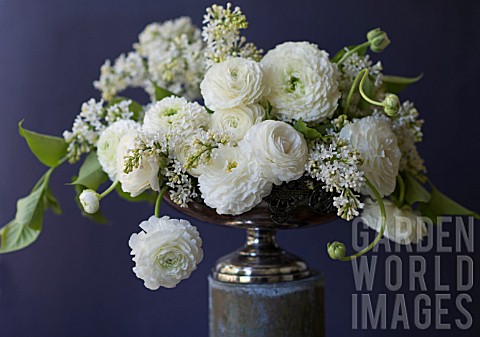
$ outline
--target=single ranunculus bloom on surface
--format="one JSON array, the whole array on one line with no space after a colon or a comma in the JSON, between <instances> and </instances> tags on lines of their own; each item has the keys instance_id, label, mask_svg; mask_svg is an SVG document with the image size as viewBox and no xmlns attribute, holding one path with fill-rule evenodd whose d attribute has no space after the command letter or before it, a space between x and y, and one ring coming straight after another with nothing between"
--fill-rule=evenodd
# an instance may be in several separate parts
<instances>
[{"instance_id":1,"label":"single ranunculus bloom on surface","mask_svg":"<svg viewBox=\"0 0 480 337\"><path fill-rule=\"evenodd\" d=\"M206 106L215 111L221 109L227 109L252 104L259 101L265 90L264 78L262 69L259 63L249 59L234 57L220 63L216 63L209 69L200 85L202 95Z\"/></svg>"},{"instance_id":2,"label":"single ranunculus bloom on surface","mask_svg":"<svg viewBox=\"0 0 480 337\"><path fill-rule=\"evenodd\" d=\"M260 164L267 179L278 185L284 182L298 179L304 174L306 161L308 156L308 147L303 135L298 132L289 124L279 121L266 120L250 128L243 141L248 143L256 159Z\"/></svg>"},{"instance_id":3,"label":"single ranunculus bloom on surface","mask_svg":"<svg viewBox=\"0 0 480 337\"><path fill-rule=\"evenodd\" d=\"M340 94L338 86L338 72L336 64L330 62L328 53L319 49L317 45L307 42L286 42L277 46L268 52L261 61L264 68L264 75L266 84L269 89L269 93L266 97L272 105L274 114L281 120L296 120L301 119L307 122L319 122L331 117L336 109Z\"/></svg>"},{"instance_id":4,"label":"single ranunculus bloom on surface","mask_svg":"<svg viewBox=\"0 0 480 337\"><path fill-rule=\"evenodd\" d=\"M182 219L172 219L167 216L160 217L152 216L149 219L140 223L141 232L132 234L128 244L132 250L133 260L136 264L133 270L138 278L144 280L145 287L152 290L156 290L160 287L173 288L181 281L188 278L203 258L202 241L196 228L187 221Z\"/></svg>"},{"instance_id":5,"label":"single ranunculus bloom on surface","mask_svg":"<svg viewBox=\"0 0 480 337\"><path fill-rule=\"evenodd\" d=\"M396 136L389 124L384 118L369 116L346 125L340 132L340 136L349 141L354 148L358 151L363 161L361 168L369 181L378 191L382 197L390 195L394 191L396 184L396 178L398 174L401 155L398 145ZM373 198L373 193L366 188L362 190L362 194L370 194Z\"/></svg>"},{"instance_id":6,"label":"single ranunculus bloom on surface","mask_svg":"<svg viewBox=\"0 0 480 337\"><path fill-rule=\"evenodd\" d=\"M399 208L392 202L388 200L383 200L385 207L387 220L384 236L393 241L405 245L412 244L416 244L420 242L424 236L428 235L425 220L425 219L413 212L410 207ZM375 201L369 198L366 198L364 209L361 215L363 222L373 229L379 232L382 224L381 210L379 204Z\"/></svg>"}]
</instances>

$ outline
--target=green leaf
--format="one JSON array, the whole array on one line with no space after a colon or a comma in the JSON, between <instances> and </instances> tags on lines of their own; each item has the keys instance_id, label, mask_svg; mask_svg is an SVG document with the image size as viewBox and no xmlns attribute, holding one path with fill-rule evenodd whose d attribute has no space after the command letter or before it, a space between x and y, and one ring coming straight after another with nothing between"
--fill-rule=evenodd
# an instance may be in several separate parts
<instances>
[{"instance_id":1,"label":"green leaf","mask_svg":"<svg viewBox=\"0 0 480 337\"><path fill-rule=\"evenodd\" d=\"M40 134L32 131L27 130L22 127L23 119L18 125L20 135L25 138L30 149L35 156L45 165L50 167L54 167L58 166L66 155L68 146L64 139L57 137Z\"/></svg>"},{"instance_id":2,"label":"green leaf","mask_svg":"<svg viewBox=\"0 0 480 337\"><path fill-rule=\"evenodd\" d=\"M165 98L171 96L178 96L173 93L163 88L159 87L156 83L152 82L154 86L155 90L155 97L156 101L160 101Z\"/></svg>"},{"instance_id":3,"label":"green leaf","mask_svg":"<svg viewBox=\"0 0 480 337\"><path fill-rule=\"evenodd\" d=\"M107 175L103 171L99 162L96 152L92 152L86 157L84 162L80 168L78 177L71 183L74 185L80 185L84 186L93 190L97 190L100 185L108 179Z\"/></svg>"},{"instance_id":4,"label":"green leaf","mask_svg":"<svg viewBox=\"0 0 480 337\"><path fill-rule=\"evenodd\" d=\"M322 134L323 135L327 133L327 130L332 129L334 127L332 123L325 123L327 124L323 124L315 126L315 130L316 130Z\"/></svg>"},{"instance_id":5,"label":"green leaf","mask_svg":"<svg viewBox=\"0 0 480 337\"><path fill-rule=\"evenodd\" d=\"M116 191L118 195L119 196L123 199L124 199L130 202L147 202L151 204L155 202L157 197L156 193L152 193L151 191L146 191L136 197L131 197L130 194L123 191L120 184L118 184L116 188Z\"/></svg>"},{"instance_id":6,"label":"green leaf","mask_svg":"<svg viewBox=\"0 0 480 337\"><path fill-rule=\"evenodd\" d=\"M28 226L26 226L19 224L14 220L10 222L0 230L0 253L6 253L13 252L26 247L33 243L37 239L41 232L41 230L37 229L33 229Z\"/></svg>"},{"instance_id":7,"label":"green leaf","mask_svg":"<svg viewBox=\"0 0 480 337\"><path fill-rule=\"evenodd\" d=\"M49 180L54 168L50 168L44 176L42 176L29 195L18 200L17 203L17 209L15 219L11 221L0 230L1 243L0 248L0 253L12 252L24 248L34 242L38 237L42 229L42 225L45 206L45 194L48 189Z\"/></svg>"},{"instance_id":8,"label":"green leaf","mask_svg":"<svg viewBox=\"0 0 480 337\"><path fill-rule=\"evenodd\" d=\"M58 215L62 214L62 210L58 201L54 195L49 187L46 188L43 198L44 200L44 208L45 210L50 209L52 209L54 213Z\"/></svg>"},{"instance_id":9,"label":"green leaf","mask_svg":"<svg viewBox=\"0 0 480 337\"><path fill-rule=\"evenodd\" d=\"M272 115L273 109L273 107L269 101L267 99L266 103L265 112L265 119L268 120L274 119Z\"/></svg>"},{"instance_id":10,"label":"green leaf","mask_svg":"<svg viewBox=\"0 0 480 337\"><path fill-rule=\"evenodd\" d=\"M43 195L44 197L44 187L42 184L42 187L34 191L29 195L18 200L17 203L17 210L15 218L15 222L21 225L28 226L33 229L41 230L44 210Z\"/></svg>"},{"instance_id":11,"label":"green leaf","mask_svg":"<svg viewBox=\"0 0 480 337\"><path fill-rule=\"evenodd\" d=\"M403 177L405 185L405 200L407 204L411 206L417 202L428 203L431 198L430 194L414 176L408 173L403 173Z\"/></svg>"},{"instance_id":12,"label":"green leaf","mask_svg":"<svg viewBox=\"0 0 480 337\"><path fill-rule=\"evenodd\" d=\"M301 120L303 119L299 119L294 125L295 130L303 134L306 139L317 139L325 137L320 133L320 132L313 128L308 127L306 123Z\"/></svg>"},{"instance_id":13,"label":"green leaf","mask_svg":"<svg viewBox=\"0 0 480 337\"><path fill-rule=\"evenodd\" d=\"M93 214L86 213L83 209L83 208L79 200L80 195L83 190L88 188L88 187L81 185L77 184L74 186L76 193L76 195L75 200L80 210L82 215L97 223L102 224L106 224L108 223L108 219L104 216L100 210Z\"/></svg>"},{"instance_id":14,"label":"green leaf","mask_svg":"<svg viewBox=\"0 0 480 337\"><path fill-rule=\"evenodd\" d=\"M451 199L439 191L436 187L431 184L432 188L431 198L428 203L421 203L418 208L422 215L430 218L435 225L437 222L437 217L448 215L452 215L471 216L479 220L480 220L480 216L479 214L467 209L461 205Z\"/></svg>"},{"instance_id":15,"label":"green leaf","mask_svg":"<svg viewBox=\"0 0 480 337\"><path fill-rule=\"evenodd\" d=\"M418 82L423 76L423 74L421 74L416 77L411 78L396 76L383 75L382 79L385 89L385 91L389 93L397 94L399 93L409 85Z\"/></svg>"},{"instance_id":16,"label":"green leaf","mask_svg":"<svg viewBox=\"0 0 480 337\"><path fill-rule=\"evenodd\" d=\"M331 61L334 63L336 63L344 56L347 51L345 48L343 48L335 54ZM359 56L363 56L365 55L368 48L368 45L365 45L357 50L357 52ZM352 50L361 45L350 45L352 46L347 46L348 51Z\"/></svg>"}]
</instances>

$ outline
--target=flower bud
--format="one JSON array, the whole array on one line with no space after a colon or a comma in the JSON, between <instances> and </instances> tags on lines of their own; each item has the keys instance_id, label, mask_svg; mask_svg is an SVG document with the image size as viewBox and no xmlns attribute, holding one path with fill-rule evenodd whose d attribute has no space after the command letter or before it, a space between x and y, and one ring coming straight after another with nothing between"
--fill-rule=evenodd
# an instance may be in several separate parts
<instances>
[{"instance_id":1,"label":"flower bud","mask_svg":"<svg viewBox=\"0 0 480 337\"><path fill-rule=\"evenodd\" d=\"M367 39L369 43L370 41L370 48L373 52L378 53L382 52L390 43L390 41L386 32L383 31L379 28L377 28L372 30L367 33Z\"/></svg>"},{"instance_id":2,"label":"flower bud","mask_svg":"<svg viewBox=\"0 0 480 337\"><path fill-rule=\"evenodd\" d=\"M400 107L400 101L397 95L393 94L388 94L381 104L383 104L385 113L390 116L393 116L397 114Z\"/></svg>"},{"instance_id":3,"label":"flower bud","mask_svg":"<svg viewBox=\"0 0 480 337\"><path fill-rule=\"evenodd\" d=\"M348 118L348 116L344 114L342 114L332 121L332 124L339 130L349 123Z\"/></svg>"},{"instance_id":4,"label":"flower bud","mask_svg":"<svg viewBox=\"0 0 480 337\"><path fill-rule=\"evenodd\" d=\"M96 213L99 209L100 203L100 199L101 199L100 195L93 190L89 189L85 189L79 196L79 200L83 208L86 213L92 214Z\"/></svg>"},{"instance_id":5,"label":"flower bud","mask_svg":"<svg viewBox=\"0 0 480 337\"><path fill-rule=\"evenodd\" d=\"M327 249L329 256L333 259L343 259L345 256L346 248L344 244L337 241L335 241L335 242L327 244Z\"/></svg>"}]
</instances>

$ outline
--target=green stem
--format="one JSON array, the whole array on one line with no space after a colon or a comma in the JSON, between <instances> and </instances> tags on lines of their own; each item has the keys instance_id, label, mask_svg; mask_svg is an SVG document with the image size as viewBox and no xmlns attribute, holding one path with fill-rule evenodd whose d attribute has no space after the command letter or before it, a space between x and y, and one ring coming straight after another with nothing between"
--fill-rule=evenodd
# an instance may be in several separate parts
<instances>
[{"instance_id":1,"label":"green stem","mask_svg":"<svg viewBox=\"0 0 480 337\"><path fill-rule=\"evenodd\" d=\"M363 88L364 84L365 81L369 73L369 70L365 68L360 72L364 72L364 74L360 83L359 88L360 93L365 100L371 104L379 106L383 106L385 105L381 102L376 101L368 97L365 93Z\"/></svg>"},{"instance_id":2,"label":"green stem","mask_svg":"<svg viewBox=\"0 0 480 337\"><path fill-rule=\"evenodd\" d=\"M346 104L345 104L343 113L347 115L348 111L351 101L352 97L363 74L368 69L363 69L363 70L359 72L354 80L354 81L347 97Z\"/></svg>"},{"instance_id":3,"label":"green stem","mask_svg":"<svg viewBox=\"0 0 480 337\"><path fill-rule=\"evenodd\" d=\"M367 185L374 194L377 201L380 207L382 219L382 224L378 234L375 238L367 247L353 255L341 258L340 260L345 261L349 261L357 258L363 255L371 250L380 241L383 236L386 226L386 213L384 204L382 198L377 190L367 179L366 182Z\"/></svg>"},{"instance_id":4,"label":"green stem","mask_svg":"<svg viewBox=\"0 0 480 337\"><path fill-rule=\"evenodd\" d=\"M370 46L370 42L368 41L365 42L353 48L345 53L337 63L337 64L341 64L353 54L362 48Z\"/></svg>"},{"instance_id":5,"label":"green stem","mask_svg":"<svg viewBox=\"0 0 480 337\"><path fill-rule=\"evenodd\" d=\"M168 188L168 186L164 185L166 186L163 186L158 195L155 205L155 209L154 213L155 217L159 218L160 216L160 210L161 204L163 197L166 192Z\"/></svg>"},{"instance_id":6,"label":"green stem","mask_svg":"<svg viewBox=\"0 0 480 337\"><path fill-rule=\"evenodd\" d=\"M115 189L119 182L118 179L116 180L111 184L109 188L102 193L100 195L100 199L104 198L105 197Z\"/></svg>"},{"instance_id":7,"label":"green stem","mask_svg":"<svg viewBox=\"0 0 480 337\"><path fill-rule=\"evenodd\" d=\"M400 174L398 175L397 176L397 181L399 188L400 195L399 196L399 207L403 206L405 199L405 184L403 179Z\"/></svg>"},{"instance_id":8,"label":"green stem","mask_svg":"<svg viewBox=\"0 0 480 337\"><path fill-rule=\"evenodd\" d=\"M32 190L33 191L39 188L40 186L48 184L51 174L54 170L56 168L52 167L47 170L47 171L39 180L35 185Z\"/></svg>"}]
</instances>

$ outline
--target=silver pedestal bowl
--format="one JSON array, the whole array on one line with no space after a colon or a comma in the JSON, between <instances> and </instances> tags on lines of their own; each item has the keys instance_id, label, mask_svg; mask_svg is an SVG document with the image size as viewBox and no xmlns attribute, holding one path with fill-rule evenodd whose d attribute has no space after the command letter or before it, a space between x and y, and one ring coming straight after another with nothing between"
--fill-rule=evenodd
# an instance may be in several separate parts
<instances>
[{"instance_id":1,"label":"silver pedestal bowl","mask_svg":"<svg viewBox=\"0 0 480 337\"><path fill-rule=\"evenodd\" d=\"M181 208L166 196L164 201L179 211L200 221L237 228L244 228L247 232L247 239L245 245L239 249L219 259L212 271L213 278L221 282L236 283L273 283L297 280L310 276L310 271L307 264L300 258L283 250L276 242L276 231L280 229L289 229L310 226L325 223L335 218L335 210L332 204L332 195L324 190L319 186L313 186L310 180L302 178L297 180L274 187L270 195L252 210L237 216L220 215L213 209L207 206L200 200L191 202L187 208Z\"/></svg>"}]
</instances>

